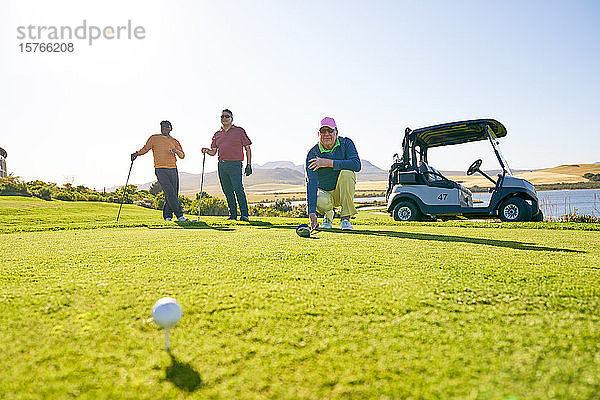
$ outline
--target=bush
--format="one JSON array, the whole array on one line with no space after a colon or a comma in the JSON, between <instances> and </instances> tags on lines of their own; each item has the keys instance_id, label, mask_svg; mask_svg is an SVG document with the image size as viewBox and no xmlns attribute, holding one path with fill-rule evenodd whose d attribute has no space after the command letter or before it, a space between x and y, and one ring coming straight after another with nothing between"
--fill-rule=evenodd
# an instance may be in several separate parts
<instances>
[{"instance_id":1,"label":"bush","mask_svg":"<svg viewBox=\"0 0 600 400\"><path fill-rule=\"evenodd\" d=\"M93 192L86 196L87 201L94 201L99 202L106 201L106 198L101 195L97 193L93 193Z\"/></svg>"},{"instance_id":2,"label":"bush","mask_svg":"<svg viewBox=\"0 0 600 400\"><path fill-rule=\"evenodd\" d=\"M583 175L583 177L591 181L600 181L600 174L587 173Z\"/></svg>"},{"instance_id":3,"label":"bush","mask_svg":"<svg viewBox=\"0 0 600 400\"><path fill-rule=\"evenodd\" d=\"M60 189L52 194L52 198L59 200L68 201L75 201L75 196L73 193L63 189Z\"/></svg>"},{"instance_id":4,"label":"bush","mask_svg":"<svg viewBox=\"0 0 600 400\"><path fill-rule=\"evenodd\" d=\"M184 213L194 213L192 210L192 200L186 197L179 195L178 198L180 204Z\"/></svg>"},{"instance_id":5,"label":"bush","mask_svg":"<svg viewBox=\"0 0 600 400\"><path fill-rule=\"evenodd\" d=\"M153 201L153 208L158 209L162 209L163 206L165 201L164 197L164 193L160 192L157 196L156 195Z\"/></svg>"},{"instance_id":6,"label":"bush","mask_svg":"<svg viewBox=\"0 0 600 400\"><path fill-rule=\"evenodd\" d=\"M29 190L32 195L38 198L45 200L50 201L52 196L52 190L47 186L42 186L41 185L37 186L29 187Z\"/></svg>"},{"instance_id":7,"label":"bush","mask_svg":"<svg viewBox=\"0 0 600 400\"><path fill-rule=\"evenodd\" d=\"M205 193L204 192L202 199L202 206L201 204L200 214L204 216L227 216L229 212L227 205L225 201L216 197L211 196ZM194 214L198 214L199 198L199 194L197 194L196 199L191 204L189 213Z\"/></svg>"},{"instance_id":8,"label":"bush","mask_svg":"<svg viewBox=\"0 0 600 400\"><path fill-rule=\"evenodd\" d=\"M582 215L574 213L570 213L572 214L567 214L560 217L559 216L559 221L562 222L569 222L590 223L600 223L600 217L597 217L589 215Z\"/></svg>"},{"instance_id":9,"label":"bush","mask_svg":"<svg viewBox=\"0 0 600 400\"><path fill-rule=\"evenodd\" d=\"M143 199L141 200L137 200L133 202L136 205L138 205L142 207L154 209L154 205L153 200L147 199Z\"/></svg>"},{"instance_id":10,"label":"bush","mask_svg":"<svg viewBox=\"0 0 600 400\"><path fill-rule=\"evenodd\" d=\"M28 192L27 185L24 183L19 181L18 177L8 176L9 177L0 178L0 195L8 196L12 196L16 195L19 196L31 196Z\"/></svg>"},{"instance_id":11,"label":"bush","mask_svg":"<svg viewBox=\"0 0 600 400\"><path fill-rule=\"evenodd\" d=\"M287 201L280 199L279 199L275 201L275 202L271 207L280 212L285 213L290 212L292 209L291 203Z\"/></svg>"},{"instance_id":12,"label":"bush","mask_svg":"<svg viewBox=\"0 0 600 400\"><path fill-rule=\"evenodd\" d=\"M290 203L283 200L279 201L279 200L274 203L268 206L259 203L253 206L249 207L249 214L252 216L261 216L272 217L274 216L300 218L304 218L308 217L306 205L301 205L293 206L292 207Z\"/></svg>"},{"instance_id":13,"label":"bush","mask_svg":"<svg viewBox=\"0 0 600 400\"><path fill-rule=\"evenodd\" d=\"M157 181L155 181L150 187L148 191L148 192L154 196L155 196L162 192L162 188L159 182Z\"/></svg>"}]
</instances>

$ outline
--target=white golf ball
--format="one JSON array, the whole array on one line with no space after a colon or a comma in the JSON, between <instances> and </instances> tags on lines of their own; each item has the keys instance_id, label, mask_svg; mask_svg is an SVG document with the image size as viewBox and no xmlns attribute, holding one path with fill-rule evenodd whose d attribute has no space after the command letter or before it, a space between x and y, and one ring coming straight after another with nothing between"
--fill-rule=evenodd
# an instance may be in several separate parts
<instances>
[{"instance_id":1,"label":"white golf ball","mask_svg":"<svg viewBox=\"0 0 600 400\"><path fill-rule=\"evenodd\" d=\"M155 322L163 329L167 329L175 325L180 319L182 315L182 311L181 307L176 300L170 297L165 297L158 300L154 305L152 309L152 315Z\"/></svg>"}]
</instances>

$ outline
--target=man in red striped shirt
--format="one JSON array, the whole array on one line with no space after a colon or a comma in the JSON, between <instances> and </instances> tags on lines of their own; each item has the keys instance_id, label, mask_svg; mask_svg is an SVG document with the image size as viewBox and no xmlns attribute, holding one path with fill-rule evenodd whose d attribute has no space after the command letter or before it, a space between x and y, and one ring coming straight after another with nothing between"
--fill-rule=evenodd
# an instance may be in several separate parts
<instances>
[{"instance_id":1,"label":"man in red striped shirt","mask_svg":"<svg viewBox=\"0 0 600 400\"><path fill-rule=\"evenodd\" d=\"M229 210L229 220L237 220L237 209L236 198L241 213L240 220L249 222L247 201L242 182L242 163L244 159L243 151L245 151L247 162L245 169L245 175L248 176L252 173L251 162L251 142L243 128L233 125L233 116L231 110L223 109L221 117L222 128L213 135L211 144L211 148L202 148L203 153L213 156L218 152L218 172L221 186L226 198Z\"/></svg>"}]
</instances>

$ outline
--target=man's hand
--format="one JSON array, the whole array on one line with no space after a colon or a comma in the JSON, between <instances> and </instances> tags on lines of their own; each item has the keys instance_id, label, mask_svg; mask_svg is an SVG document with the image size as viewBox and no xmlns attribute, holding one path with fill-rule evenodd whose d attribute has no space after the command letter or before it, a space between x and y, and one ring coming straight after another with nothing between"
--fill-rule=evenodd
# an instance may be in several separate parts
<instances>
[{"instance_id":1,"label":"man's hand","mask_svg":"<svg viewBox=\"0 0 600 400\"><path fill-rule=\"evenodd\" d=\"M310 225L311 230L317 227L318 226L317 215L314 213L309 213Z\"/></svg>"},{"instance_id":2,"label":"man's hand","mask_svg":"<svg viewBox=\"0 0 600 400\"><path fill-rule=\"evenodd\" d=\"M250 176L252 173L252 169L250 164L247 164L245 168L245 174L246 176Z\"/></svg>"},{"instance_id":3,"label":"man's hand","mask_svg":"<svg viewBox=\"0 0 600 400\"><path fill-rule=\"evenodd\" d=\"M202 148L201 151L204 155L205 154L209 152L211 150L208 148Z\"/></svg>"},{"instance_id":4,"label":"man's hand","mask_svg":"<svg viewBox=\"0 0 600 400\"><path fill-rule=\"evenodd\" d=\"M137 151L131 154L131 161L133 162L138 156L138 152Z\"/></svg>"},{"instance_id":5,"label":"man's hand","mask_svg":"<svg viewBox=\"0 0 600 400\"><path fill-rule=\"evenodd\" d=\"M317 169L325 167L333 167L333 160L331 159L324 158L318 157L316 157L310 160L309 161L309 169L314 170L316 171Z\"/></svg>"}]
</instances>

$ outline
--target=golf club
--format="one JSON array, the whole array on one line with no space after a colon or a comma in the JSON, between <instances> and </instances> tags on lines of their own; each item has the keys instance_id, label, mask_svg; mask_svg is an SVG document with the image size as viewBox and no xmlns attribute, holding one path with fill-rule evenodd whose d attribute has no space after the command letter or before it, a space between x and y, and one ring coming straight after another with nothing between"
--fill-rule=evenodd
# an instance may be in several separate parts
<instances>
[{"instance_id":1,"label":"golf club","mask_svg":"<svg viewBox=\"0 0 600 400\"><path fill-rule=\"evenodd\" d=\"M310 228L308 224L300 224L296 229L296 233L300 236L306 238L310 237L312 233L316 233L320 230L320 226L318 223L314 228Z\"/></svg>"},{"instance_id":2,"label":"golf club","mask_svg":"<svg viewBox=\"0 0 600 400\"><path fill-rule=\"evenodd\" d=\"M201 206L203 194L203 183L204 177L205 165L206 153L203 153L202 171L201 174L201 180L200 195L198 213L198 219L193 220L192 222L199 222L201 213Z\"/></svg>"},{"instance_id":3,"label":"golf club","mask_svg":"<svg viewBox=\"0 0 600 400\"><path fill-rule=\"evenodd\" d=\"M118 221L123 203L126 191L126 187L128 184L128 183L134 160L131 160L131 164L129 170L127 178L126 183L123 190L123 195L122 197L120 206L117 217L115 222L119 222Z\"/></svg>"}]
</instances>

